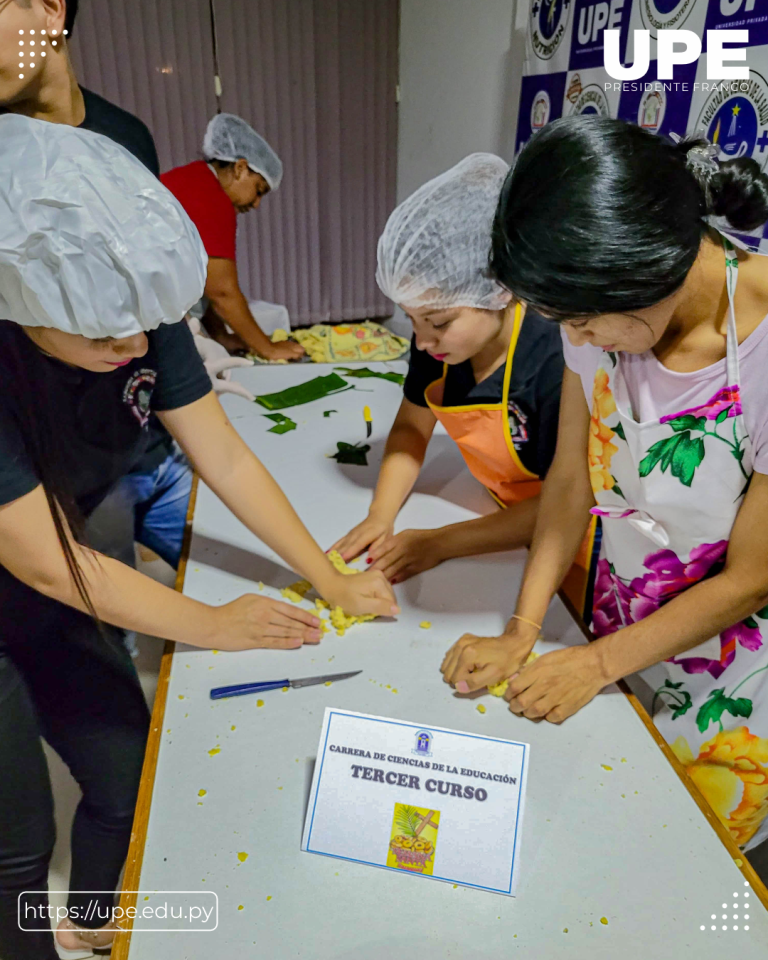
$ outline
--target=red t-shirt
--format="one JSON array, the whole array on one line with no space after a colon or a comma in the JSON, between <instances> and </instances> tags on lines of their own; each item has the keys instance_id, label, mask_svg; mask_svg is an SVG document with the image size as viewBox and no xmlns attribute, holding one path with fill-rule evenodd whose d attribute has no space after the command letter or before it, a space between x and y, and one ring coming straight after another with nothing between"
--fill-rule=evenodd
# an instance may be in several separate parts
<instances>
[{"instance_id":1,"label":"red t-shirt","mask_svg":"<svg viewBox=\"0 0 768 960\"><path fill-rule=\"evenodd\" d=\"M203 160L178 167L160 175L161 182L173 193L197 228L209 258L236 259L236 231L237 217L236 210L214 174Z\"/></svg>"}]
</instances>

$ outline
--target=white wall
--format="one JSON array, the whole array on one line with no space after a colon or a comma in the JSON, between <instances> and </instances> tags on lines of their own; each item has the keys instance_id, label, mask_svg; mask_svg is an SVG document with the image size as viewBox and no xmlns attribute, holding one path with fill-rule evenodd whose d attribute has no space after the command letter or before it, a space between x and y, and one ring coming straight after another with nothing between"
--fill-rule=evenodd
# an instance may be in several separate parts
<instances>
[{"instance_id":1,"label":"white wall","mask_svg":"<svg viewBox=\"0 0 768 960\"><path fill-rule=\"evenodd\" d=\"M515 0L401 0L400 43L400 93L398 163L398 201L404 198L420 184L444 170L468 154L479 151L493 152L511 161L513 155L517 108L525 47L523 31L515 31ZM528 9L525 0L518 0L522 9Z\"/></svg>"}]
</instances>

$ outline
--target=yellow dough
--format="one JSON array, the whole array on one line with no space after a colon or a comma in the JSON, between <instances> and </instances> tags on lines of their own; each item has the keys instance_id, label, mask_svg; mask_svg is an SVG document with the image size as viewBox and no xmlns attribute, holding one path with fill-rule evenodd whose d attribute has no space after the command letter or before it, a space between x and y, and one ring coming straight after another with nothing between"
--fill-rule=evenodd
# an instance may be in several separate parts
<instances>
[{"instance_id":1,"label":"yellow dough","mask_svg":"<svg viewBox=\"0 0 768 960\"><path fill-rule=\"evenodd\" d=\"M325 609L330 609L330 623L336 630L338 636L343 636L346 630L354 624L369 621L375 619L375 615L371 614L357 616L345 614L341 607L337 606L331 609L329 603L320 597L314 600L318 613ZM312 588L311 584L305 580L300 580L281 590L281 595L292 603L300 603ZM337 571L345 575L356 574L360 572L349 566L336 550L331 550L327 555L329 560ZM324 634L328 631L327 622L322 618L321 623Z\"/></svg>"},{"instance_id":2,"label":"yellow dough","mask_svg":"<svg viewBox=\"0 0 768 960\"><path fill-rule=\"evenodd\" d=\"M489 685L488 690L493 696L502 697L507 690L509 681L506 679L497 684ZM539 657L538 653L531 651L526 661L527 665Z\"/></svg>"},{"instance_id":3,"label":"yellow dough","mask_svg":"<svg viewBox=\"0 0 768 960\"><path fill-rule=\"evenodd\" d=\"M304 580L300 580L281 590L281 595L290 602L299 603L303 600L306 594L311 588L309 581Z\"/></svg>"}]
</instances>

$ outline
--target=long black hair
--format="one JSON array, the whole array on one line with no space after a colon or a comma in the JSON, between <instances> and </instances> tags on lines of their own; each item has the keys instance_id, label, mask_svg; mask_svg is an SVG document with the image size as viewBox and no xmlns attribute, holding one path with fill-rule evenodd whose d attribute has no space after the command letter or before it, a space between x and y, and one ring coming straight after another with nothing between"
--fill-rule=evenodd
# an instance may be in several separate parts
<instances>
[{"instance_id":1,"label":"long black hair","mask_svg":"<svg viewBox=\"0 0 768 960\"><path fill-rule=\"evenodd\" d=\"M494 277L515 296L554 319L565 320L641 309L661 302L681 286L695 260L708 227L705 216L724 217L736 231L750 231L768 220L768 179L751 157L719 162L718 171L707 176L694 173L686 158L693 147L706 146L706 141L691 139L675 144L621 120L581 115L553 121L529 141L505 180L494 219L490 268Z\"/></svg>"},{"instance_id":2,"label":"long black hair","mask_svg":"<svg viewBox=\"0 0 768 960\"><path fill-rule=\"evenodd\" d=\"M0 378L5 387L3 398L4 413L14 421L24 445L26 455L43 487L53 519L58 539L74 584L88 612L101 627L100 621L89 596L86 579L67 533L67 527L77 542L85 544L85 521L75 499L68 456L68 439L62 432L62 424L56 413L61 401L55 394L55 380L45 366L50 362L14 322L0 320Z\"/></svg>"}]
</instances>

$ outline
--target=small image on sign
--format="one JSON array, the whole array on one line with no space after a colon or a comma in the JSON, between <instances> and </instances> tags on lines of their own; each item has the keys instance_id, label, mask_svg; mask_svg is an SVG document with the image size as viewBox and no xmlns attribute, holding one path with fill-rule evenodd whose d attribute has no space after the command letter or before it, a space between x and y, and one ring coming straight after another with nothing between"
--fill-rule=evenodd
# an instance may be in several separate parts
<instances>
[{"instance_id":1,"label":"small image on sign","mask_svg":"<svg viewBox=\"0 0 768 960\"><path fill-rule=\"evenodd\" d=\"M424 875L432 875L440 815L439 811L395 803L393 821L386 866Z\"/></svg>"}]
</instances>

